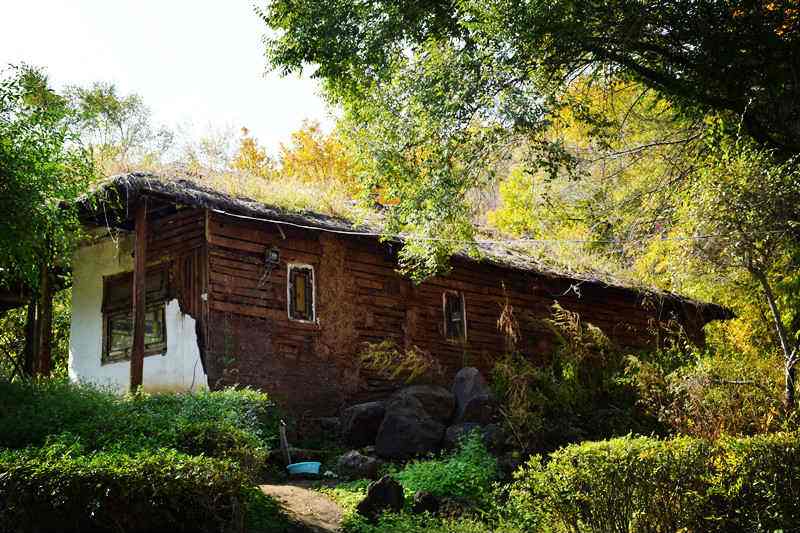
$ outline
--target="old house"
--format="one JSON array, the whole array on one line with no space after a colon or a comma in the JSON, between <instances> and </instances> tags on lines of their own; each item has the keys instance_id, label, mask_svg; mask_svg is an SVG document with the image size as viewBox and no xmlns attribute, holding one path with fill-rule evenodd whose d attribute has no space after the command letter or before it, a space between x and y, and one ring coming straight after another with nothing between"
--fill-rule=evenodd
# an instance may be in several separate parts
<instances>
[{"instance_id":1,"label":"old house","mask_svg":"<svg viewBox=\"0 0 800 533\"><path fill-rule=\"evenodd\" d=\"M393 385L380 375L360 369L357 356L366 343L393 340L400 349L414 348L435 358L449 381L457 369L468 364L488 371L494 359L507 348L507 339L497 322L506 303L520 316L546 318L554 301L597 326L619 345L641 349L657 343L659 324L669 321L682 326L690 338L702 343L703 325L726 314L722 308L667 294L642 291L547 270L524 255L507 249L485 246L483 258L453 257L451 273L414 285L396 272L397 243L386 243L343 220L321 215L289 213L257 202L234 198L187 181L165 181L138 174L117 177L81 203L81 216L89 235L73 260L73 307L69 369L72 379L113 385L122 391L139 382L149 390L185 390L237 383L262 389L293 411L323 415L336 412L342 404L382 395ZM518 350L532 358L545 358L552 351L553 336L535 319L520 320Z\"/></svg>"}]
</instances>

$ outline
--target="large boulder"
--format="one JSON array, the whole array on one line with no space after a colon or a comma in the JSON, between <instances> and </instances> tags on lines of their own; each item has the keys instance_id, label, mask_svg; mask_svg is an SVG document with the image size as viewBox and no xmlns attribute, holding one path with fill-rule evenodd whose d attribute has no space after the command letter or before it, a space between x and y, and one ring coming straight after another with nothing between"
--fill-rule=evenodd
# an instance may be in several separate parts
<instances>
[{"instance_id":1,"label":"large boulder","mask_svg":"<svg viewBox=\"0 0 800 533\"><path fill-rule=\"evenodd\" d=\"M455 408L455 398L453 394L443 387L432 385L412 385L399 391L395 396L404 395L409 395L414 397L421 402L425 410L430 417L442 423L447 424L452 419Z\"/></svg>"},{"instance_id":2,"label":"large boulder","mask_svg":"<svg viewBox=\"0 0 800 533\"><path fill-rule=\"evenodd\" d=\"M426 491L418 491L413 495L412 512L416 514L429 513L434 514L438 512L440 505L439 499L431 493Z\"/></svg>"},{"instance_id":3,"label":"large boulder","mask_svg":"<svg viewBox=\"0 0 800 533\"><path fill-rule=\"evenodd\" d=\"M404 505L404 494L402 486L390 476L386 475L379 480L369 484L365 498L358 504L356 509L358 513L374 521L383 512L388 510L395 512L401 511Z\"/></svg>"},{"instance_id":4,"label":"large boulder","mask_svg":"<svg viewBox=\"0 0 800 533\"><path fill-rule=\"evenodd\" d=\"M437 450L440 446L445 430L445 426L431 417L417 398L411 395L397 395L390 400L386 407L386 413L378 431L376 442L376 452L381 457L391 459L406 459L422 453Z\"/></svg>"},{"instance_id":5,"label":"large boulder","mask_svg":"<svg viewBox=\"0 0 800 533\"><path fill-rule=\"evenodd\" d=\"M360 447L375 443L377 433L385 414L385 407L383 402L375 402L359 403L343 410L340 417L340 422L341 432L344 440L349 446Z\"/></svg>"},{"instance_id":6,"label":"large boulder","mask_svg":"<svg viewBox=\"0 0 800 533\"><path fill-rule=\"evenodd\" d=\"M353 450L342 455L338 458L337 465L337 471L341 477L352 480L359 479L376 479L381 465L381 461L373 457L360 453L359 451Z\"/></svg>"},{"instance_id":7,"label":"large boulder","mask_svg":"<svg viewBox=\"0 0 800 533\"><path fill-rule=\"evenodd\" d=\"M496 406L493 396L483 377L477 369L472 367L462 368L456 375L452 390L456 403L456 410L455 423L470 422L481 424L487 424L491 422Z\"/></svg>"}]
</instances>

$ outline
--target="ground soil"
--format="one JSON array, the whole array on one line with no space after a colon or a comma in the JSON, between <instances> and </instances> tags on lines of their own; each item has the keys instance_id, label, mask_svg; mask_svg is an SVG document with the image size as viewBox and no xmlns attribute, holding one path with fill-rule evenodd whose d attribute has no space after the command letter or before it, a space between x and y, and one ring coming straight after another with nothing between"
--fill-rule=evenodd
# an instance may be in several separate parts
<instances>
[{"instance_id":1,"label":"ground soil","mask_svg":"<svg viewBox=\"0 0 800 533\"><path fill-rule=\"evenodd\" d=\"M281 505L296 527L292 528L288 533L332 533L341 531L342 511L338 505L325 495L310 488L311 482L297 481L290 484L272 484L260 485L260 489L267 495L275 499Z\"/></svg>"}]
</instances>

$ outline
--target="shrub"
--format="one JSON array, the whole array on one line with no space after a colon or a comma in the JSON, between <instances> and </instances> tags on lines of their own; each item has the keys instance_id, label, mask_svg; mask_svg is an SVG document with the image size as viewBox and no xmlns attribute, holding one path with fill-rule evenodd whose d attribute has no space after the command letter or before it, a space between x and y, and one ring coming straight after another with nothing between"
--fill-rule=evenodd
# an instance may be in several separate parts
<instances>
[{"instance_id":1,"label":"shrub","mask_svg":"<svg viewBox=\"0 0 800 533\"><path fill-rule=\"evenodd\" d=\"M205 531L212 532L241 530L243 517L243 488L247 479L236 464L230 461L201 457L192 457L170 450L145 451L129 455L111 452L85 453L79 446L56 443L42 448L0 452L0 531L17 532L82 532L105 531L133 532L146 531Z\"/></svg>"},{"instance_id":2,"label":"shrub","mask_svg":"<svg viewBox=\"0 0 800 533\"><path fill-rule=\"evenodd\" d=\"M265 449L277 436L277 415L273 404L265 394L247 389L228 389L220 391L178 394L133 394L122 397L88 385L77 385L61 381L15 382L0 381L0 447L16 448L42 445L55 435L65 432L78 436L82 444L90 451L102 450L135 452L149 449L170 448L216 457L243 459L247 465L259 460Z\"/></svg>"},{"instance_id":3,"label":"shrub","mask_svg":"<svg viewBox=\"0 0 800 533\"><path fill-rule=\"evenodd\" d=\"M692 361L679 366L670 365L658 360L645 361L630 357L627 370L631 383L637 388L640 406L676 432L714 440L724 434L735 435L750 435L773 431L793 423L782 407L781 365L764 356L744 358L740 353L726 353L718 349L716 352L694 353Z\"/></svg>"},{"instance_id":4,"label":"shrub","mask_svg":"<svg viewBox=\"0 0 800 533\"><path fill-rule=\"evenodd\" d=\"M719 441L715 464L713 484L710 491L716 512L715 520L720 524L719 531L762 531L797 530L800 526L800 446L800 435L796 433L777 433L769 435L761 435L749 438L724 438Z\"/></svg>"},{"instance_id":5,"label":"shrub","mask_svg":"<svg viewBox=\"0 0 800 533\"><path fill-rule=\"evenodd\" d=\"M462 439L458 450L453 454L440 459L411 462L395 475L405 489L412 494L417 491L426 491L441 497L451 497L467 499L476 503L486 503L486 499L491 493L492 483L497 477L497 460L487 451L479 431L474 431Z\"/></svg>"},{"instance_id":6,"label":"shrub","mask_svg":"<svg viewBox=\"0 0 800 533\"><path fill-rule=\"evenodd\" d=\"M590 439L601 439L633 433L644 434L661 433L663 428L655 417L647 415L637 404L637 389L625 375L625 354L598 328L582 320L579 314L566 310L556 303L552 307L552 316L545 321L527 314L522 317L539 328L547 327L555 342L554 350L548 362L534 361L515 351L519 328L507 303L497 326L507 335L510 351L496 361L491 374L494 392L501 401L503 420L515 442L508 443L527 452L547 452L569 443Z\"/></svg>"},{"instance_id":7,"label":"shrub","mask_svg":"<svg viewBox=\"0 0 800 533\"><path fill-rule=\"evenodd\" d=\"M792 530L800 526L800 513L797 503L800 492L800 436L794 432L749 438L725 438L714 444L687 436L668 440L628 437L570 446L551 454L546 464L537 456L515 474L516 479L510 491L509 510L530 530L548 528L555 531L583 532L630 531L670 532L675 531L761 531Z\"/></svg>"},{"instance_id":8,"label":"shrub","mask_svg":"<svg viewBox=\"0 0 800 533\"><path fill-rule=\"evenodd\" d=\"M358 356L358 362L361 368L379 375L386 379L393 380L402 380L407 383L436 381L444 376L444 370L439 361L431 354L413 346L405 350L400 349L394 340L389 339L376 343L364 343L361 351Z\"/></svg>"}]
</instances>

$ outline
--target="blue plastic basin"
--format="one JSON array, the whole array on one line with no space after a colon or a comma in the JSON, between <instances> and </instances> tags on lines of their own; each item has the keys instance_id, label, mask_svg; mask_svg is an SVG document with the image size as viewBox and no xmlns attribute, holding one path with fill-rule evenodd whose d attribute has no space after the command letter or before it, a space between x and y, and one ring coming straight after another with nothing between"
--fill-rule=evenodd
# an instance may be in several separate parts
<instances>
[{"instance_id":1,"label":"blue plastic basin","mask_svg":"<svg viewBox=\"0 0 800 533\"><path fill-rule=\"evenodd\" d=\"M311 474L318 475L321 464L320 462L303 462L297 463L290 464L286 467L290 475L291 474Z\"/></svg>"}]
</instances>

